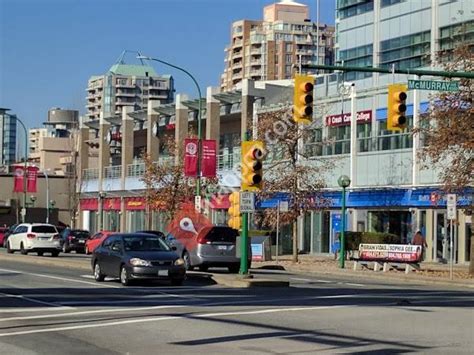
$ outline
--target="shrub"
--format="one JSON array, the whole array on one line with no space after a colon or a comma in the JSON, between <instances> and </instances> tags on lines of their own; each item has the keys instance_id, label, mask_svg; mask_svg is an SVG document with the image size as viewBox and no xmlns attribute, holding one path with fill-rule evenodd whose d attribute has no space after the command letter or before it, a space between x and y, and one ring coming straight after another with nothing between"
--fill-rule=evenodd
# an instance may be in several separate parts
<instances>
[{"instance_id":1,"label":"shrub","mask_svg":"<svg viewBox=\"0 0 474 355\"><path fill-rule=\"evenodd\" d=\"M371 244L401 244L401 237L393 234L388 233L370 232L358 232L346 231L345 234L346 246L346 250L358 250L360 244L364 243Z\"/></svg>"}]
</instances>

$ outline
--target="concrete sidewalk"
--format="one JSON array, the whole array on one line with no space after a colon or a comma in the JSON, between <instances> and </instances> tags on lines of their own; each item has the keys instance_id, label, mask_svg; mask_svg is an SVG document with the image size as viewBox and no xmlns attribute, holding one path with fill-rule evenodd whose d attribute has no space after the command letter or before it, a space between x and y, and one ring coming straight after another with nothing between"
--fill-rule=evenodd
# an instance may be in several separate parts
<instances>
[{"instance_id":1,"label":"concrete sidewalk","mask_svg":"<svg viewBox=\"0 0 474 355\"><path fill-rule=\"evenodd\" d=\"M421 270L407 274L402 271L391 270L387 272L368 270L367 269L355 271L353 269L353 261L346 260L344 269L339 268L339 261L330 256L321 256L299 255L299 263L292 263L292 256L286 255L278 258L278 264L275 260L263 262L252 262L252 267L258 269L284 268L288 272L300 274L311 274L329 276L337 276L364 279L373 279L382 280L386 282L407 282L412 283L435 284L474 288L474 278L469 276L468 269L469 265L455 265L453 268L453 280L450 279L449 265L436 263L421 263Z\"/></svg>"}]
</instances>

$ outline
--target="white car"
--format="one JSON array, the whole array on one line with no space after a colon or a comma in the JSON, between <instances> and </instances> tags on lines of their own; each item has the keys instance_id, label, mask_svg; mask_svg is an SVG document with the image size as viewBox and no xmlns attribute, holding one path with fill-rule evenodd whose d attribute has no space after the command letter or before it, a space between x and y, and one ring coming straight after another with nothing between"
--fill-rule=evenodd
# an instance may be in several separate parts
<instances>
[{"instance_id":1,"label":"white car","mask_svg":"<svg viewBox=\"0 0 474 355\"><path fill-rule=\"evenodd\" d=\"M7 253L13 253L19 250L24 256L30 252L35 252L40 256L42 256L44 252L50 252L56 258L61 250L61 238L55 226L50 224L30 223L25 223L18 225L8 239L7 246Z\"/></svg>"}]
</instances>

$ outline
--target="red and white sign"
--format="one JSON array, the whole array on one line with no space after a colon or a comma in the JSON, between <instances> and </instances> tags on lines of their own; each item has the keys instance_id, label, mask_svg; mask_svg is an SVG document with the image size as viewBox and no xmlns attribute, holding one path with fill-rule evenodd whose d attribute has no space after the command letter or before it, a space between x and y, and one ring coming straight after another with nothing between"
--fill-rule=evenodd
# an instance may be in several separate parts
<instances>
[{"instance_id":1,"label":"red and white sign","mask_svg":"<svg viewBox=\"0 0 474 355\"><path fill-rule=\"evenodd\" d=\"M126 198L126 200L125 204L126 210L144 210L146 206L146 203L144 198L138 197L136 198L132 197L130 198Z\"/></svg>"},{"instance_id":2,"label":"red and white sign","mask_svg":"<svg viewBox=\"0 0 474 355\"><path fill-rule=\"evenodd\" d=\"M40 168L29 166L31 167L27 167L27 192L31 192L36 193L37 191L37 177L39 169Z\"/></svg>"},{"instance_id":3,"label":"red and white sign","mask_svg":"<svg viewBox=\"0 0 474 355\"><path fill-rule=\"evenodd\" d=\"M81 199L80 202L80 207L81 211L87 211L85 210L92 211L97 211L98 209L98 199L94 198L89 198L91 199Z\"/></svg>"},{"instance_id":4,"label":"red and white sign","mask_svg":"<svg viewBox=\"0 0 474 355\"><path fill-rule=\"evenodd\" d=\"M216 177L217 171L216 143L216 140L202 140L202 166L201 171L203 177L212 177L212 178Z\"/></svg>"},{"instance_id":5,"label":"red and white sign","mask_svg":"<svg viewBox=\"0 0 474 355\"><path fill-rule=\"evenodd\" d=\"M24 167L20 166L15 166L14 169L14 192L23 192L24 190Z\"/></svg>"},{"instance_id":6,"label":"red and white sign","mask_svg":"<svg viewBox=\"0 0 474 355\"><path fill-rule=\"evenodd\" d=\"M184 166L184 170L185 176L194 177L198 176L198 143L199 143L198 139L192 138L186 138L184 143L185 145Z\"/></svg>"},{"instance_id":7,"label":"red and white sign","mask_svg":"<svg viewBox=\"0 0 474 355\"><path fill-rule=\"evenodd\" d=\"M332 115L326 117L326 125L329 126L338 126L349 125L350 123L351 117L351 113L346 113L342 114ZM372 110L365 110L363 111L357 112L356 122L359 124L367 123L372 121Z\"/></svg>"},{"instance_id":8,"label":"red and white sign","mask_svg":"<svg viewBox=\"0 0 474 355\"><path fill-rule=\"evenodd\" d=\"M121 208L121 202L120 198L108 198L110 199L105 199L103 202L103 209L106 210L120 210Z\"/></svg>"},{"instance_id":9,"label":"red and white sign","mask_svg":"<svg viewBox=\"0 0 474 355\"><path fill-rule=\"evenodd\" d=\"M359 244L359 259L363 261L378 261L401 262L416 262L420 260L422 251L422 246L418 245L404 245L382 244Z\"/></svg>"}]
</instances>

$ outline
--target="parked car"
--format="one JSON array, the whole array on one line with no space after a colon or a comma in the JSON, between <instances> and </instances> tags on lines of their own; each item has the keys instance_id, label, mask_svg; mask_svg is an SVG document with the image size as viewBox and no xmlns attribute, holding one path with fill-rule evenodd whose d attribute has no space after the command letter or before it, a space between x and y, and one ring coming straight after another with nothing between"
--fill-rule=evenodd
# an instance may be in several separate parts
<instances>
[{"instance_id":1,"label":"parked car","mask_svg":"<svg viewBox=\"0 0 474 355\"><path fill-rule=\"evenodd\" d=\"M75 229L71 229L67 228L61 233L62 241L62 250L64 253L68 253L72 251L76 251L76 253L85 253L86 249L86 244L87 240L91 237L89 231L85 230Z\"/></svg>"},{"instance_id":2,"label":"parked car","mask_svg":"<svg viewBox=\"0 0 474 355\"><path fill-rule=\"evenodd\" d=\"M114 233L115 232L109 231L101 231L96 233L85 242L85 252L86 254L90 254L102 243L104 239Z\"/></svg>"},{"instance_id":3,"label":"parked car","mask_svg":"<svg viewBox=\"0 0 474 355\"><path fill-rule=\"evenodd\" d=\"M159 237L164 240L166 240L166 237L164 233L160 231L156 230L145 230L141 231L137 231L134 233L142 233L151 234Z\"/></svg>"},{"instance_id":4,"label":"parked car","mask_svg":"<svg viewBox=\"0 0 474 355\"><path fill-rule=\"evenodd\" d=\"M7 234L8 228L9 227L0 227L0 246L3 246L5 237L6 232Z\"/></svg>"},{"instance_id":5,"label":"parked car","mask_svg":"<svg viewBox=\"0 0 474 355\"><path fill-rule=\"evenodd\" d=\"M177 255L172 248L160 238L154 235L140 233L118 234L118 233L109 236L94 250L91 261L92 268L95 280L99 282L104 280L105 276L115 277L119 277L121 283L125 286L129 285L133 280L170 280L173 285L181 285L185 278L185 273L184 260Z\"/></svg>"},{"instance_id":6,"label":"parked car","mask_svg":"<svg viewBox=\"0 0 474 355\"><path fill-rule=\"evenodd\" d=\"M2 246L5 248L7 247L7 242L9 235L13 234L12 233L18 225L19 224L15 224L11 226L7 230L4 235L3 242Z\"/></svg>"},{"instance_id":7,"label":"parked car","mask_svg":"<svg viewBox=\"0 0 474 355\"><path fill-rule=\"evenodd\" d=\"M196 266L202 271L207 271L209 267L227 267L231 273L237 273L240 268L240 257L236 257L236 240L239 235L238 231L229 227L223 226L208 226L203 228L195 235L192 244L187 240L185 244L171 234L167 234L167 241L171 246L175 246L178 254L182 257L185 262L185 266L187 270L193 270ZM251 250L249 245L249 251L248 255L249 261L249 268L251 261Z\"/></svg>"},{"instance_id":8,"label":"parked car","mask_svg":"<svg viewBox=\"0 0 474 355\"><path fill-rule=\"evenodd\" d=\"M53 257L57 257L61 250L61 239L55 226L50 224L30 223L24 223L18 225L8 239L7 244L7 253L13 253L19 250L24 256L30 252L36 252L40 257L46 252L50 252Z\"/></svg>"}]
</instances>

